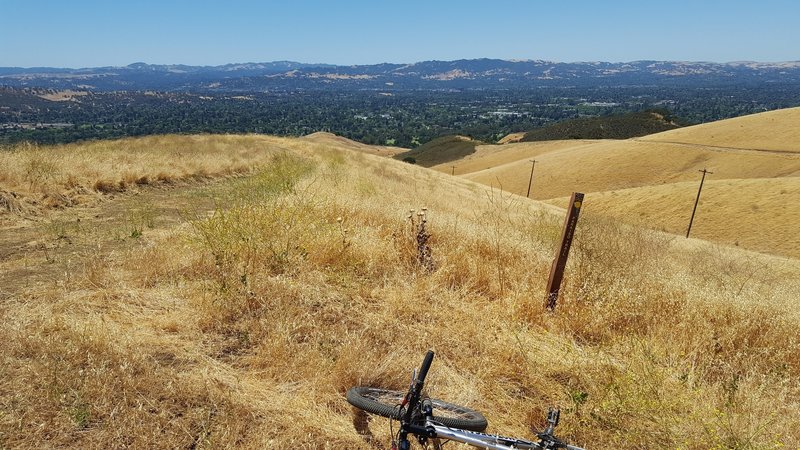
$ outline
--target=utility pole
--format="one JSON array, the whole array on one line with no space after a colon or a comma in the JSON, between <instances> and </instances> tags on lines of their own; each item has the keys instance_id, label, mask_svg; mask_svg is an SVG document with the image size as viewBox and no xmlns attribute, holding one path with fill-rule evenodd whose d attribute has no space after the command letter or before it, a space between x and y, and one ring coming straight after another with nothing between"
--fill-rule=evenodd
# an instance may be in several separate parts
<instances>
[{"instance_id":1,"label":"utility pole","mask_svg":"<svg viewBox=\"0 0 800 450\"><path fill-rule=\"evenodd\" d=\"M454 171L456 166L450 166L452 167L451 172L451 176L454 175Z\"/></svg>"},{"instance_id":2,"label":"utility pole","mask_svg":"<svg viewBox=\"0 0 800 450\"><path fill-rule=\"evenodd\" d=\"M696 199L693 210L687 230L686 234L686 238L689 238L690 233L695 215L696 211L699 201L704 181L706 174L713 174L713 172L707 171L705 167L704 169L698 172L702 172L702 176L701 181Z\"/></svg>"},{"instance_id":3,"label":"utility pole","mask_svg":"<svg viewBox=\"0 0 800 450\"><path fill-rule=\"evenodd\" d=\"M534 171L536 160L529 160L529 162L532 162L532 166L530 176L527 192L526 197L529 199L532 182Z\"/></svg>"}]
</instances>

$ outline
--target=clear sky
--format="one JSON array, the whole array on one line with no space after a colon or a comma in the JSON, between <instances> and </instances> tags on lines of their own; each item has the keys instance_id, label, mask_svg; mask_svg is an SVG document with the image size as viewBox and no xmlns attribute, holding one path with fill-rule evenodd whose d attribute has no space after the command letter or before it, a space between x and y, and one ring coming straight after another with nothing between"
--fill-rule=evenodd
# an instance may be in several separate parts
<instances>
[{"instance_id":1,"label":"clear sky","mask_svg":"<svg viewBox=\"0 0 800 450\"><path fill-rule=\"evenodd\" d=\"M90 67L144 62L158 64L218 65L228 63L285 60L316 63L348 64L400 63L468 58L539 59L558 61L628 61L645 59L724 62L744 60L765 61L800 60L800 0L661 0L461 0L457 1L307 0L224 0L0 0L0 66Z\"/></svg>"}]
</instances>

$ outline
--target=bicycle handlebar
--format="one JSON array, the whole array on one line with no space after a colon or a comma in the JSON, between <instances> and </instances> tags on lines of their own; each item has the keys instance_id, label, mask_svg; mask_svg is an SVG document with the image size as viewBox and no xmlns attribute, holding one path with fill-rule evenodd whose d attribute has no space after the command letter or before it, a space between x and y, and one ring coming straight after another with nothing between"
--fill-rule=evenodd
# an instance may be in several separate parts
<instances>
[{"instance_id":1,"label":"bicycle handlebar","mask_svg":"<svg viewBox=\"0 0 800 450\"><path fill-rule=\"evenodd\" d=\"M420 370L416 377L416 380L412 380L412 386L406 398L403 403L405 407L407 402L407 408L404 417L404 422L409 424L420 402L420 398L425 379L432 363L434 355L433 351L429 350L426 355L420 368Z\"/></svg>"},{"instance_id":2,"label":"bicycle handlebar","mask_svg":"<svg viewBox=\"0 0 800 450\"><path fill-rule=\"evenodd\" d=\"M433 360L434 355L433 351L429 350L426 355L421 366L420 371L417 378L417 384L420 385L424 384L424 381L426 377Z\"/></svg>"}]
</instances>

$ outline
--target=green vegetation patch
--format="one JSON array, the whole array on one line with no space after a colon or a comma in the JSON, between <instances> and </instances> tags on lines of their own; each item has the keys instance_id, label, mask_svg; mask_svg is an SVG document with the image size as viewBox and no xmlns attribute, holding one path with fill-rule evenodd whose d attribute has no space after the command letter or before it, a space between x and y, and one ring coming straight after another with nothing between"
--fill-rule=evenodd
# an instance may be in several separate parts
<instances>
[{"instance_id":1,"label":"green vegetation patch","mask_svg":"<svg viewBox=\"0 0 800 450\"><path fill-rule=\"evenodd\" d=\"M415 149L397 155L393 158L400 160L421 165L425 167L430 167L440 164L461 159L466 156L475 152L478 145L483 145L483 142L474 140L470 138L462 136L451 135L438 138L431 141Z\"/></svg>"},{"instance_id":2,"label":"green vegetation patch","mask_svg":"<svg viewBox=\"0 0 800 450\"><path fill-rule=\"evenodd\" d=\"M523 142L574 139L625 139L647 135L675 129L681 126L668 110L658 109L611 116L575 119L554 124L527 132L521 141Z\"/></svg>"}]
</instances>

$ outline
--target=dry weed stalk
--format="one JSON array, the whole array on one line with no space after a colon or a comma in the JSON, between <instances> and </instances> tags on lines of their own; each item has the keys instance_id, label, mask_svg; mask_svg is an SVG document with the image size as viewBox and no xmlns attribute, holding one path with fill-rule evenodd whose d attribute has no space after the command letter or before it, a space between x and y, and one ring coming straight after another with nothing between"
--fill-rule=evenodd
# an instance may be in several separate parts
<instances>
[{"instance_id":1,"label":"dry weed stalk","mask_svg":"<svg viewBox=\"0 0 800 450\"><path fill-rule=\"evenodd\" d=\"M432 249L428 243L431 236L427 229L427 208L423 207L417 214L416 226L414 223L413 210L411 210L411 218L412 228L416 227L416 233L415 237L416 243L417 262L425 271L432 272L435 268L435 264L432 255Z\"/></svg>"},{"instance_id":2,"label":"dry weed stalk","mask_svg":"<svg viewBox=\"0 0 800 450\"><path fill-rule=\"evenodd\" d=\"M424 207L419 210L414 209L410 209L406 216L406 220L402 228L392 234L395 245L398 249L410 263L412 267L417 267L422 269L426 272L432 272L436 269L436 265L433 259L431 246L429 242L432 236L428 230L427 207Z\"/></svg>"}]
</instances>

